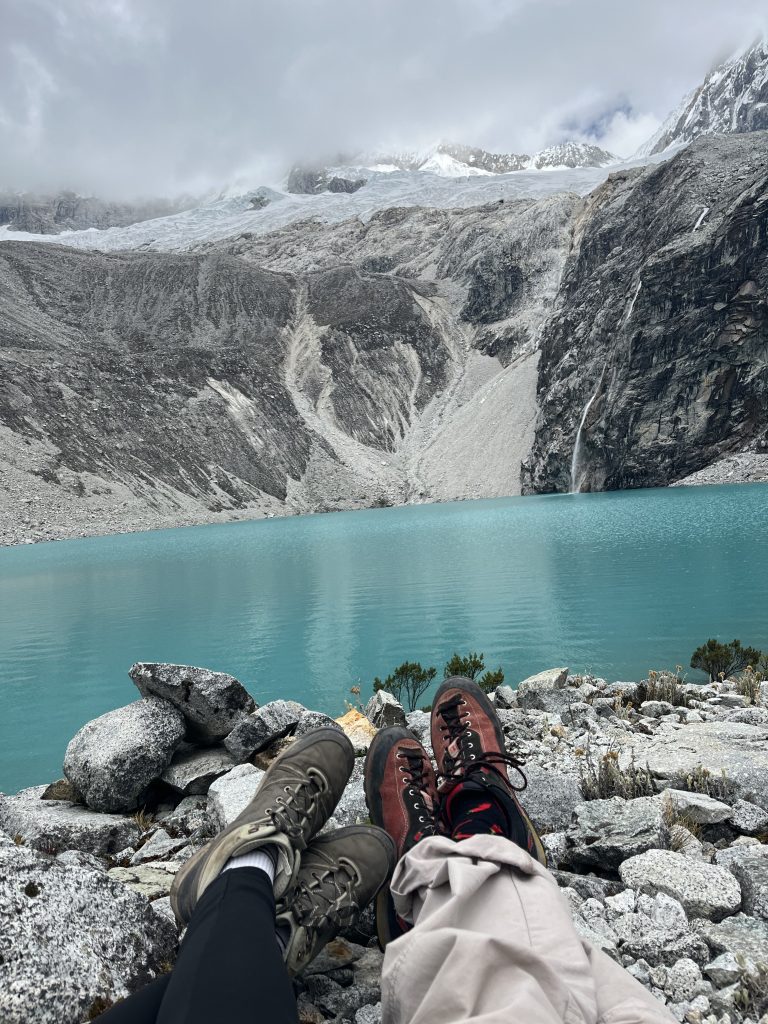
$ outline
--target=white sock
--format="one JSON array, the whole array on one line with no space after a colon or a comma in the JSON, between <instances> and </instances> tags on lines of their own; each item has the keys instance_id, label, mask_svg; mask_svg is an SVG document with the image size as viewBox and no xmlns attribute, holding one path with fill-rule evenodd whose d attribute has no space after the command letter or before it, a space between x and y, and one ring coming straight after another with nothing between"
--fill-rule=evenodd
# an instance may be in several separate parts
<instances>
[{"instance_id":1,"label":"white sock","mask_svg":"<svg viewBox=\"0 0 768 1024\"><path fill-rule=\"evenodd\" d=\"M274 882L276 868L277 850L273 844L269 844L242 855L230 858L221 871L244 867L254 867L262 870L267 874L271 882Z\"/></svg>"}]
</instances>

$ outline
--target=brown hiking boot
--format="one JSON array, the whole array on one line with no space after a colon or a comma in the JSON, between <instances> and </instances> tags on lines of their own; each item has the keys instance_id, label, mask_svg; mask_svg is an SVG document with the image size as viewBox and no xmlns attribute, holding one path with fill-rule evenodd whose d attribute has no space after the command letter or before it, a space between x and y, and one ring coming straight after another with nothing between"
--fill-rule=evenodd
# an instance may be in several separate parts
<instances>
[{"instance_id":1,"label":"brown hiking boot","mask_svg":"<svg viewBox=\"0 0 768 1024\"><path fill-rule=\"evenodd\" d=\"M300 854L330 816L344 791L354 765L354 750L348 738L337 729L321 728L302 736L281 753L269 767L254 797L235 821L186 862L174 878L170 896L175 916L180 925L187 924L198 901L206 889L218 876L228 860L267 845L272 845L278 854L273 886L276 900L292 889L299 869Z\"/></svg>"},{"instance_id":2,"label":"brown hiking boot","mask_svg":"<svg viewBox=\"0 0 768 1024\"><path fill-rule=\"evenodd\" d=\"M527 782L520 762L506 751L503 730L493 705L476 682L462 677L451 677L443 682L435 695L431 719L431 737L440 779L439 791L444 807L456 788L462 786L485 793L500 805L507 825L502 834L529 852L533 858L546 865L546 853L534 826L517 798L516 791L524 789ZM523 784L515 788L509 781L507 767L515 768Z\"/></svg>"},{"instance_id":3,"label":"brown hiking boot","mask_svg":"<svg viewBox=\"0 0 768 1024\"><path fill-rule=\"evenodd\" d=\"M302 856L294 890L288 901L278 904L276 914L277 933L285 943L284 959L290 975L298 975L341 930L354 924L360 913L387 882L395 865L395 843L383 830L372 826L358 825L342 828L315 838Z\"/></svg>"},{"instance_id":4,"label":"brown hiking boot","mask_svg":"<svg viewBox=\"0 0 768 1024\"><path fill-rule=\"evenodd\" d=\"M365 796L372 822L386 831L394 841L398 860L421 839L437 833L437 795L434 771L427 752L410 731L396 725L379 731L374 738L367 753L365 768ZM381 947L405 931L409 926L396 915L388 888L379 892L376 905L377 927Z\"/></svg>"}]
</instances>

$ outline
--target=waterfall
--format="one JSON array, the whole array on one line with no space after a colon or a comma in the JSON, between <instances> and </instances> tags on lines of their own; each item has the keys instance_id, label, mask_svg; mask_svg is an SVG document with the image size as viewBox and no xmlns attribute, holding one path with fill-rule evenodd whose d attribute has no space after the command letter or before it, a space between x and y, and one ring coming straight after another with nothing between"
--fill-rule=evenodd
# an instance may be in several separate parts
<instances>
[{"instance_id":1,"label":"waterfall","mask_svg":"<svg viewBox=\"0 0 768 1024\"><path fill-rule=\"evenodd\" d=\"M579 426L577 431L571 463L570 480L570 493L580 493L583 474L579 475L581 447L582 447L582 436L587 416L592 405L597 397L603 382L605 367L594 392L584 407Z\"/></svg>"}]
</instances>

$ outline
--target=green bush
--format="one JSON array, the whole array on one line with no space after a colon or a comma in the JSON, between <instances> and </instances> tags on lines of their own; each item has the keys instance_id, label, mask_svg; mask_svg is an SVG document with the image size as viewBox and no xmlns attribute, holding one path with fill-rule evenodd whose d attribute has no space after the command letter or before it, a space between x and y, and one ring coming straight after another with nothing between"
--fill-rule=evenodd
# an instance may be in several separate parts
<instances>
[{"instance_id":1,"label":"green bush","mask_svg":"<svg viewBox=\"0 0 768 1024\"><path fill-rule=\"evenodd\" d=\"M722 643L711 637L707 642L695 650L691 658L691 667L707 672L711 680L721 677L726 678L750 665L755 666L760 662L762 655L758 649L751 647L743 647L740 640L735 639L729 644Z\"/></svg>"},{"instance_id":2,"label":"green bush","mask_svg":"<svg viewBox=\"0 0 768 1024\"><path fill-rule=\"evenodd\" d=\"M419 698L426 692L436 675L436 670L433 666L425 669L417 662L404 662L399 666L383 681L378 677L374 678L373 685L374 692L384 689L392 693L395 698L410 712L416 710Z\"/></svg>"},{"instance_id":3,"label":"green bush","mask_svg":"<svg viewBox=\"0 0 768 1024\"><path fill-rule=\"evenodd\" d=\"M504 673L500 666L497 670L488 670L482 676L478 677L485 667L484 654L471 651L467 656L462 656L455 652L444 667L444 679L453 676L462 676L477 681L482 690L486 693L490 693L504 682Z\"/></svg>"}]
</instances>

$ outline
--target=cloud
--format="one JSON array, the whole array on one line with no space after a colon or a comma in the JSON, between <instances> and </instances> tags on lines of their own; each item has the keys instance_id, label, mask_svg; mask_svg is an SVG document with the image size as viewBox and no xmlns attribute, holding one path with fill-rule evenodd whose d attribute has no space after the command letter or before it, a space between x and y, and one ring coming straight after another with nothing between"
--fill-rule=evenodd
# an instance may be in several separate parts
<instances>
[{"instance_id":1,"label":"cloud","mask_svg":"<svg viewBox=\"0 0 768 1024\"><path fill-rule=\"evenodd\" d=\"M277 175L286 163L301 157L383 147L416 148L447 138L498 150L529 152L570 137L587 138L623 155L636 147L720 57L751 40L762 28L764 0L745 0L730 6L719 0L647 0L643 5L589 0L216 0L0 0L0 184L21 188L69 187L116 197L224 186L236 176L252 176L254 185Z\"/></svg>"}]
</instances>

